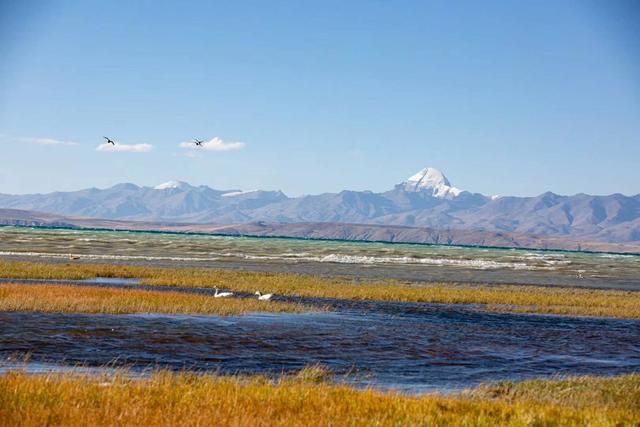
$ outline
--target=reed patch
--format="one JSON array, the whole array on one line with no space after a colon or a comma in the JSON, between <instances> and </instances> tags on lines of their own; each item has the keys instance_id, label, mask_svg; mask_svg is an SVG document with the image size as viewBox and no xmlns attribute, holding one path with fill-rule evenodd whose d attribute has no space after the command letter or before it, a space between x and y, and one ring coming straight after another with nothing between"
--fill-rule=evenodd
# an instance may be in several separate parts
<instances>
[{"instance_id":1,"label":"reed patch","mask_svg":"<svg viewBox=\"0 0 640 427\"><path fill-rule=\"evenodd\" d=\"M300 304L268 301L258 301L254 299L224 298L216 298L212 296L174 292L93 287L89 286L41 285L0 284L0 311L27 311L100 314L132 314L149 313L172 314L211 315L229 316L251 312L296 313L311 309Z\"/></svg>"}]
</instances>

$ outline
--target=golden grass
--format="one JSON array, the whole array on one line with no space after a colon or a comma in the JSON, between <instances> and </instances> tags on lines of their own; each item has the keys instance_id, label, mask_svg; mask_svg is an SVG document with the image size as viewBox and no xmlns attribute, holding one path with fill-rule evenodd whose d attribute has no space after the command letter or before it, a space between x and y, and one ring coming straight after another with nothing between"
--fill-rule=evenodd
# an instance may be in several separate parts
<instances>
[{"instance_id":1,"label":"golden grass","mask_svg":"<svg viewBox=\"0 0 640 427\"><path fill-rule=\"evenodd\" d=\"M99 288L86 286L0 284L0 311L30 311L76 313L125 314L143 313L188 314L238 315L250 312L301 312L305 310L304 306L299 304L234 298L215 298L211 296L173 292L108 288Z\"/></svg>"},{"instance_id":2,"label":"golden grass","mask_svg":"<svg viewBox=\"0 0 640 427\"><path fill-rule=\"evenodd\" d=\"M549 404L580 409L595 407L612 410L628 411L632 414L636 414L636 420L640 424L640 374L636 373L614 377L603 377L583 376L552 380L544 379L536 379L519 382L513 382L507 381L494 384L484 385L470 391L464 395L478 399L492 399L512 403L524 401L535 404Z\"/></svg>"},{"instance_id":3,"label":"golden grass","mask_svg":"<svg viewBox=\"0 0 640 427\"><path fill-rule=\"evenodd\" d=\"M199 268L168 268L110 265L72 264L54 264L0 261L0 277L55 279L84 279L100 277L140 278L143 283L153 285L167 285L183 287L209 287L217 286L241 292L253 292L257 290L291 296L335 298L342 299L454 304L476 304L487 310L497 311L616 317L640 319L640 292L511 285L464 285L448 284L408 285L390 281L359 284L343 280L284 273L245 272Z\"/></svg>"},{"instance_id":4,"label":"golden grass","mask_svg":"<svg viewBox=\"0 0 640 427\"><path fill-rule=\"evenodd\" d=\"M566 380L531 381L523 383L482 388L460 396L444 397L435 395L411 396L367 390L359 390L346 386L306 380L304 375L272 381L264 377L231 377L157 372L145 379L133 379L121 373L114 376L93 376L66 374L28 375L22 372L11 372L0 375L0 425L23 426L127 426L131 425L166 426L327 426L331 425L372 426L426 425L433 426L633 426L640 420L640 375L629 375L605 379L585 377Z\"/></svg>"}]
</instances>

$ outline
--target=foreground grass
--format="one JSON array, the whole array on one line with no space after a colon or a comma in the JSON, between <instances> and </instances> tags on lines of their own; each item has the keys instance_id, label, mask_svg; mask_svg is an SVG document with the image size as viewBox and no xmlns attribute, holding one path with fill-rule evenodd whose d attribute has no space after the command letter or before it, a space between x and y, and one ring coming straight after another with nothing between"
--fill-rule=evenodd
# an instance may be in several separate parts
<instances>
[{"instance_id":1,"label":"foreground grass","mask_svg":"<svg viewBox=\"0 0 640 427\"><path fill-rule=\"evenodd\" d=\"M636 373L614 377L603 377L583 376L552 380L544 379L537 379L519 382L503 382L481 386L466 393L466 396L481 400L497 400L509 403L525 402L544 405L550 404L583 410L595 407L608 411L614 410L629 411L629 415L634 415L636 423L640 423L640 374Z\"/></svg>"},{"instance_id":2,"label":"foreground grass","mask_svg":"<svg viewBox=\"0 0 640 427\"><path fill-rule=\"evenodd\" d=\"M640 319L640 292L594 290L586 289L507 285L495 286L435 284L417 286L388 282L358 284L345 281L296 274L252 272L188 268L168 268L110 265L72 264L54 264L0 261L0 277L54 279L86 279L101 277L139 278L146 284L162 286L167 285L185 287L209 287L218 286L241 292L253 292L257 290L291 296L334 298L343 299L455 304L478 304L489 310L514 312L599 316Z\"/></svg>"},{"instance_id":3,"label":"foreground grass","mask_svg":"<svg viewBox=\"0 0 640 427\"><path fill-rule=\"evenodd\" d=\"M87 286L39 285L0 284L0 311L29 311L75 313L127 314L140 313L237 315L249 312L302 312L306 308L299 304L232 298L217 299L211 296L170 292L108 288L99 288Z\"/></svg>"},{"instance_id":4,"label":"foreground grass","mask_svg":"<svg viewBox=\"0 0 640 427\"><path fill-rule=\"evenodd\" d=\"M429 395L417 397L352 388L319 381L315 374L284 378L274 381L261 377L229 377L159 372L145 379L132 379L122 374L95 377L69 374L29 375L22 372L11 372L0 375L0 425L25 426L91 425L110 426L136 425L173 426L209 425L224 426L323 426L327 425L380 426L410 425L527 426L539 425L558 426L613 426L636 425L640 417L640 375L630 375L606 379L585 377L565 380L532 381L481 388L456 397Z\"/></svg>"}]
</instances>

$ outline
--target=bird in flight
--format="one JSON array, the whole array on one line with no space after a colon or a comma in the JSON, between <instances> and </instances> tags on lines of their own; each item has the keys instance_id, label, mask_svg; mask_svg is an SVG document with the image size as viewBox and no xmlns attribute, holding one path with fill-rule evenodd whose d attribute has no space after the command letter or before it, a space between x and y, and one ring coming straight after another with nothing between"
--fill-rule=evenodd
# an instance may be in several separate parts
<instances>
[{"instance_id":1,"label":"bird in flight","mask_svg":"<svg viewBox=\"0 0 640 427\"><path fill-rule=\"evenodd\" d=\"M102 138L106 139L108 144L111 144L115 146L115 142L109 138L108 137L104 137Z\"/></svg>"},{"instance_id":2,"label":"bird in flight","mask_svg":"<svg viewBox=\"0 0 640 427\"><path fill-rule=\"evenodd\" d=\"M202 140L195 139L193 142L194 142L196 146L202 146L202 145L204 141Z\"/></svg>"}]
</instances>

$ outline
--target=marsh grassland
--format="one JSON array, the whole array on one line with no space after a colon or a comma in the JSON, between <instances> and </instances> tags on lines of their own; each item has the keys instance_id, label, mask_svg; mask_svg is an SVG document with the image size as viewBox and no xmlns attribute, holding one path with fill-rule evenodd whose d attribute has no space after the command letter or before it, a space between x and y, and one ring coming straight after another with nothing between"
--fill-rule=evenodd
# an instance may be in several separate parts
<instances>
[{"instance_id":1,"label":"marsh grassland","mask_svg":"<svg viewBox=\"0 0 640 427\"><path fill-rule=\"evenodd\" d=\"M213 296L160 291L103 288L46 284L40 285L0 284L0 311L25 311L100 314L143 314L148 313L171 314L208 315L229 316L252 312L297 313L305 311L305 307L301 304L233 298L214 298Z\"/></svg>"},{"instance_id":2,"label":"marsh grassland","mask_svg":"<svg viewBox=\"0 0 640 427\"><path fill-rule=\"evenodd\" d=\"M304 369L299 375L279 378L202 375L161 371L146 378L133 379L122 373L111 376L91 376L68 374L30 375L17 371L0 374L0 425L25 426L60 426L79 425L114 426L140 425L157 426L324 426L331 425L376 426L420 425L439 426L571 426L582 425L605 426L634 426L640 419L640 375L630 375L608 378L584 377L499 384L477 388L452 397L433 395L412 396L358 389L325 381L325 371L317 367Z\"/></svg>"},{"instance_id":3,"label":"marsh grassland","mask_svg":"<svg viewBox=\"0 0 640 427\"><path fill-rule=\"evenodd\" d=\"M0 373L0 426L114 426L143 425L166 426L318 426L323 425L384 426L415 425L444 426L637 426L640 419L640 374L600 377L587 376L487 384L452 395L425 394L414 395L359 388L340 383L340 377L320 366L311 366L295 374L236 376L158 370L142 377L126 370L103 374L72 372L45 374L29 374L18 369ZM510 285L473 285L438 283L412 284L391 281L363 283L295 274L242 272L201 268L169 268L71 263L64 264L0 261L0 277L7 282L0 284L0 312L43 313L126 314L148 313L227 316L255 312L294 313L323 310L320 306L284 301L259 301L255 298L215 298L208 293L186 292L184 288L219 288L240 293L271 292L287 297L325 298L343 300L457 304L470 304L479 310L567 315L580 315L640 319L640 292L613 291ZM11 279L83 280L96 278L135 278L148 287L142 289L84 284L10 283ZM430 355L430 360L446 359L448 346L436 346L444 355ZM19 328L12 339L22 340L24 330ZM33 343L40 343L42 338L37 331Z\"/></svg>"},{"instance_id":4,"label":"marsh grassland","mask_svg":"<svg viewBox=\"0 0 640 427\"><path fill-rule=\"evenodd\" d=\"M0 276L6 278L51 279L90 279L98 277L137 278L145 284L159 286L194 287L211 288L215 286L239 292L253 292L257 290L288 296L331 298L353 300L368 300L425 303L460 304L474 304L485 310L508 312L595 316L636 319L640 318L640 292L514 285L474 285L435 283L415 285L392 282L354 283L350 281L284 273L244 272L201 268L167 268L89 264L55 264L0 261Z\"/></svg>"}]
</instances>

